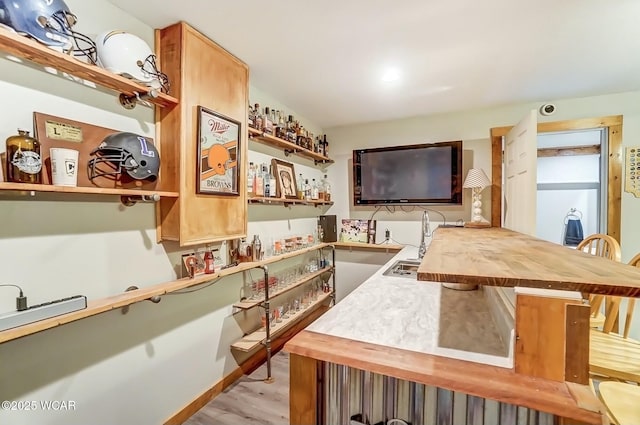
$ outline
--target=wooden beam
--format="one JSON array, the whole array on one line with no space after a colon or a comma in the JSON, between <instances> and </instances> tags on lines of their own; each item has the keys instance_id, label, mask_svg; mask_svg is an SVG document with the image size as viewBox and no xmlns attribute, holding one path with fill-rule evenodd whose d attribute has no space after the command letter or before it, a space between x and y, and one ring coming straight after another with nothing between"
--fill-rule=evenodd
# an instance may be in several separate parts
<instances>
[{"instance_id":1,"label":"wooden beam","mask_svg":"<svg viewBox=\"0 0 640 425\"><path fill-rule=\"evenodd\" d=\"M622 173L623 165L622 130L622 122L618 125L610 126L608 130L608 138L609 144L608 149L609 153L608 166L607 207L607 234L611 236L620 242L621 230L621 211L622 183L623 177Z\"/></svg>"},{"instance_id":2,"label":"wooden beam","mask_svg":"<svg viewBox=\"0 0 640 425\"><path fill-rule=\"evenodd\" d=\"M586 145L582 146L571 146L561 147L539 148L537 150L537 156L540 157L572 156L581 155L589 155L600 154L600 145Z\"/></svg>"}]
</instances>

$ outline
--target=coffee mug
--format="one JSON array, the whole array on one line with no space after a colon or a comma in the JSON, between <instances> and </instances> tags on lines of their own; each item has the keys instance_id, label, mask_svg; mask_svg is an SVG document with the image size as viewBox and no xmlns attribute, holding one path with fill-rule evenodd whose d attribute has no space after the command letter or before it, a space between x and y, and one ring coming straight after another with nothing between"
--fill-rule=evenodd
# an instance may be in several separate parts
<instances>
[{"instance_id":1,"label":"coffee mug","mask_svg":"<svg viewBox=\"0 0 640 425\"><path fill-rule=\"evenodd\" d=\"M52 170L52 185L77 187L77 173L79 152L77 150L61 148L50 148L50 154Z\"/></svg>"}]
</instances>

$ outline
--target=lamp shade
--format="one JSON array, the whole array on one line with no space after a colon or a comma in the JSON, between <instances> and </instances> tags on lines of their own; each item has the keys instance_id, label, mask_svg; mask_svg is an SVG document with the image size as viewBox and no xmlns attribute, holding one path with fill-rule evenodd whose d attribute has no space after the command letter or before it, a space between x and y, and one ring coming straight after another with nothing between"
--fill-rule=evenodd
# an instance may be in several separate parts
<instances>
[{"instance_id":1,"label":"lamp shade","mask_svg":"<svg viewBox=\"0 0 640 425\"><path fill-rule=\"evenodd\" d=\"M481 190L491 185L490 181L482 169L473 168L469 170L463 185L463 188L478 188Z\"/></svg>"}]
</instances>

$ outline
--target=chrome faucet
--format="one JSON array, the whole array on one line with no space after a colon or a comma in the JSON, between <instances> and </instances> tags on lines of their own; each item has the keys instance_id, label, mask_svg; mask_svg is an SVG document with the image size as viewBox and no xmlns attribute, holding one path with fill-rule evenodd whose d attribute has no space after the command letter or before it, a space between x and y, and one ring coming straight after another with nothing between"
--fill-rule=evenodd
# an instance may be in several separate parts
<instances>
[{"instance_id":1,"label":"chrome faucet","mask_svg":"<svg viewBox=\"0 0 640 425\"><path fill-rule=\"evenodd\" d=\"M421 225L421 242L419 248L418 254L418 258L422 259L426 252L426 238L431 237L432 235L430 227L430 220L429 216L428 211L424 211L423 213Z\"/></svg>"}]
</instances>

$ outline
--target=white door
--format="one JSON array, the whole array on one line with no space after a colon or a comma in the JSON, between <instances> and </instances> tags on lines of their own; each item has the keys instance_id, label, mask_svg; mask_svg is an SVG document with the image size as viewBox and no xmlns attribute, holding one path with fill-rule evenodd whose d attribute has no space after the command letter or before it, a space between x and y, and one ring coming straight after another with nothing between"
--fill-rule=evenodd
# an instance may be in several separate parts
<instances>
[{"instance_id":1,"label":"white door","mask_svg":"<svg viewBox=\"0 0 640 425\"><path fill-rule=\"evenodd\" d=\"M503 208L504 214L503 227L532 236L536 235L537 174L537 116L535 110L531 110L505 137L504 194L503 193L504 203Z\"/></svg>"}]
</instances>

